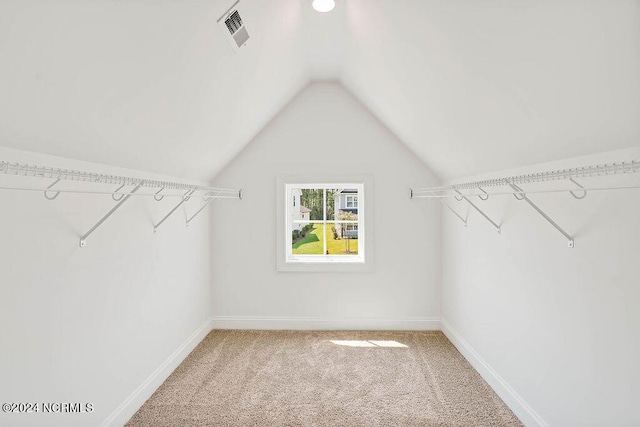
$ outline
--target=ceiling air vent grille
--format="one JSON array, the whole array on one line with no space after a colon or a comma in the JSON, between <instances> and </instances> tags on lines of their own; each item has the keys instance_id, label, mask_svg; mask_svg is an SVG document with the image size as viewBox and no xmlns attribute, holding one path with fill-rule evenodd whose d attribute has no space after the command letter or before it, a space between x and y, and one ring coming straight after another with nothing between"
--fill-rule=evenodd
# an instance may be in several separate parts
<instances>
[{"instance_id":1,"label":"ceiling air vent grille","mask_svg":"<svg viewBox=\"0 0 640 427\"><path fill-rule=\"evenodd\" d=\"M236 1L222 16L218 21L218 23L236 50L245 45L249 39L249 35L246 28L246 25L241 16L239 1Z\"/></svg>"},{"instance_id":2,"label":"ceiling air vent grille","mask_svg":"<svg viewBox=\"0 0 640 427\"><path fill-rule=\"evenodd\" d=\"M225 21L225 23L231 34L232 35L234 35L242 26L242 20L237 10L236 9Z\"/></svg>"}]
</instances>

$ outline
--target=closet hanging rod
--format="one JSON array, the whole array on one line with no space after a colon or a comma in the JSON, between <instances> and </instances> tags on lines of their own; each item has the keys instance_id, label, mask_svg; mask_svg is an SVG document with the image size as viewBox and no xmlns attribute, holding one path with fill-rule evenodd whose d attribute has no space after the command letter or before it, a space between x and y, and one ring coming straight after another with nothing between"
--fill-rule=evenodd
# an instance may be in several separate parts
<instances>
[{"instance_id":1,"label":"closet hanging rod","mask_svg":"<svg viewBox=\"0 0 640 427\"><path fill-rule=\"evenodd\" d=\"M170 190L190 190L219 193L216 198L231 198L232 194L236 198L240 198L240 190L227 188L221 188L189 184L179 182L106 174L66 169L0 161L0 174L73 181L117 185L137 186ZM69 190L60 190L60 192L79 193L113 194L116 192L109 192ZM0 189L25 190L42 191L42 189L11 187L0 187ZM134 193L118 193L116 194L133 195ZM136 196L145 194L135 193ZM170 194L165 195L169 197L174 197Z\"/></svg>"},{"instance_id":2,"label":"closet hanging rod","mask_svg":"<svg viewBox=\"0 0 640 427\"><path fill-rule=\"evenodd\" d=\"M507 177L467 182L453 185L415 189L411 189L411 198L426 198L459 197L459 194L449 194L458 190L480 190L479 194L465 194L466 196L471 195L483 196L487 194L482 188L525 184L606 176L636 173L640 172L640 161L635 161L595 165L582 167ZM585 187L584 190L596 190L635 188L639 186L619 186L617 187ZM530 193L557 192L564 192L570 190L560 190L554 189L550 190L526 191ZM487 193L489 194L513 194L514 191Z\"/></svg>"}]
</instances>

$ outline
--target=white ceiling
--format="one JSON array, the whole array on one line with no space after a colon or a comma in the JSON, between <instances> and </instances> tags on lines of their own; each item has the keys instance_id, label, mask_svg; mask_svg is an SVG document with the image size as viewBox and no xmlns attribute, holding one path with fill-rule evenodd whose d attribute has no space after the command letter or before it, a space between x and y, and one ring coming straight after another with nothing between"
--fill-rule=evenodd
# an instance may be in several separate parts
<instances>
[{"instance_id":1,"label":"white ceiling","mask_svg":"<svg viewBox=\"0 0 640 427\"><path fill-rule=\"evenodd\" d=\"M634 0L348 0L348 27L350 31L341 81L442 178L452 178L621 148L640 145L640 3Z\"/></svg>"},{"instance_id":2,"label":"white ceiling","mask_svg":"<svg viewBox=\"0 0 640 427\"><path fill-rule=\"evenodd\" d=\"M0 0L0 145L179 176L210 179L308 82L305 42L302 36L302 8L299 0L242 0L242 11L251 39L243 51L236 53L216 22L234 1L224 0Z\"/></svg>"},{"instance_id":3,"label":"white ceiling","mask_svg":"<svg viewBox=\"0 0 640 427\"><path fill-rule=\"evenodd\" d=\"M234 0L1 0L0 5L0 145L172 175L210 179L311 80L339 80L440 176L449 178L517 167L522 165L640 145L640 0L337 0L337 9L325 15L312 11L309 0L241 0L241 11L252 39L236 54L215 22Z\"/></svg>"}]
</instances>

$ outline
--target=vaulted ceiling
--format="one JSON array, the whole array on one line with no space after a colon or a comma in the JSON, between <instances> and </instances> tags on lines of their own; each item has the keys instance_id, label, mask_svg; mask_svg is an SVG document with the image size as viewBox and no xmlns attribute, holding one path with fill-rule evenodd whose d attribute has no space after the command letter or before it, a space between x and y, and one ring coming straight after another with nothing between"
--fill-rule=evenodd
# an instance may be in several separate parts
<instances>
[{"instance_id":1,"label":"vaulted ceiling","mask_svg":"<svg viewBox=\"0 0 640 427\"><path fill-rule=\"evenodd\" d=\"M3 0L0 4L0 145L167 174L202 179L212 179L309 81L334 80L341 82L439 176L451 178L631 146L640 145L640 0L337 0L337 9L324 15L311 10L311 0L240 0L240 8L250 36L249 44L236 52L216 22L235 0Z\"/></svg>"}]
</instances>

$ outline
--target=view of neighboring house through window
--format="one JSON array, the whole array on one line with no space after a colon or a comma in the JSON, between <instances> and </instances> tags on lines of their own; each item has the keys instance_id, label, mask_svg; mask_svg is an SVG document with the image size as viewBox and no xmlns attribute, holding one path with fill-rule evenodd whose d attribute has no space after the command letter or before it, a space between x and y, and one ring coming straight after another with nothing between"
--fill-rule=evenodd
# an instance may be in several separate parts
<instances>
[{"instance_id":1,"label":"view of neighboring house through window","mask_svg":"<svg viewBox=\"0 0 640 427\"><path fill-rule=\"evenodd\" d=\"M364 224L362 208L363 184L286 184L287 199L287 262L364 262L363 229Z\"/></svg>"}]
</instances>

